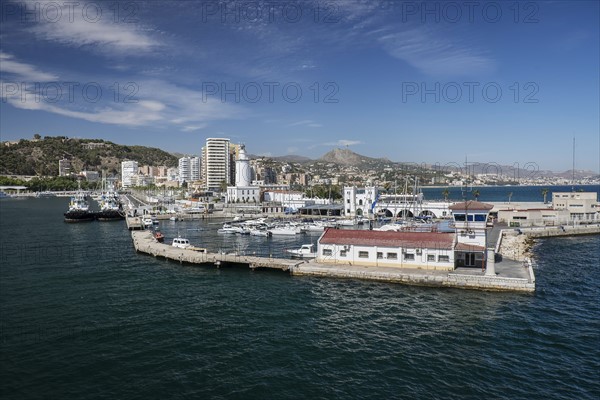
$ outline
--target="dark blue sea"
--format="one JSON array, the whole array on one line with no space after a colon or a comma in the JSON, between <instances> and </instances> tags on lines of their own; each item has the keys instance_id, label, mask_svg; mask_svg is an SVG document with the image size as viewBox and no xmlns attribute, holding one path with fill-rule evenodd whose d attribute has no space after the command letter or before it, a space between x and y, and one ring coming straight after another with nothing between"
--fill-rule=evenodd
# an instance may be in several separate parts
<instances>
[{"instance_id":1,"label":"dark blue sea","mask_svg":"<svg viewBox=\"0 0 600 400\"><path fill-rule=\"evenodd\" d=\"M600 185L564 185L562 186L474 186L455 187L451 186L445 187L422 187L425 200L439 200L444 198L443 191L447 188L449 192L448 199L456 201L469 200L474 199L473 191L479 190L479 201L502 202L508 202L510 197L510 202L544 202L544 197L541 190L548 189L546 200L551 203L553 192L589 191L599 193Z\"/></svg>"},{"instance_id":2,"label":"dark blue sea","mask_svg":"<svg viewBox=\"0 0 600 400\"><path fill-rule=\"evenodd\" d=\"M600 399L600 235L542 240L535 245L537 288L534 294L502 293L416 287L363 281L294 277L279 271L251 271L247 268L182 265L135 253L124 222L65 224L61 218L69 200L65 198L0 200L0 398L5 399L351 399L431 398L448 399ZM195 244L217 249L276 254L299 243L316 240L312 236L284 240L217 235L218 225L207 222L165 223L160 224L168 239L179 232Z\"/></svg>"}]
</instances>

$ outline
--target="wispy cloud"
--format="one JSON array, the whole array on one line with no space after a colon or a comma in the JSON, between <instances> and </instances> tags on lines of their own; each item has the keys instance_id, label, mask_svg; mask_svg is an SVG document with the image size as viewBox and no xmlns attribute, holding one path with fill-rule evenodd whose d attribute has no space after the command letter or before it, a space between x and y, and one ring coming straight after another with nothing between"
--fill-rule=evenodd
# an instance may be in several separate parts
<instances>
[{"instance_id":1,"label":"wispy cloud","mask_svg":"<svg viewBox=\"0 0 600 400\"><path fill-rule=\"evenodd\" d=\"M313 128L318 128L323 126L323 125L319 123L312 120L300 120L302 121L297 121L289 124L286 126L290 127L301 126Z\"/></svg>"},{"instance_id":2,"label":"wispy cloud","mask_svg":"<svg viewBox=\"0 0 600 400\"><path fill-rule=\"evenodd\" d=\"M136 81L134 91L125 91L120 98L115 98L113 79L103 79L97 79L94 85L98 85L100 96L91 100L85 97L82 92L74 91L72 97L64 94L57 99L47 93L46 85L15 85L7 80L0 81L3 96L2 100L19 109L43 111L67 117L107 124L127 126L162 126L188 132L205 128L209 122L224 119L237 119L246 117L246 109L236 104L224 103L218 100L204 97L202 92L160 80ZM26 80L32 82L53 81L57 78L55 75L40 71L36 66L22 62L5 53L0 53L2 72L11 75L10 79ZM76 79L66 79L71 83Z\"/></svg>"},{"instance_id":3,"label":"wispy cloud","mask_svg":"<svg viewBox=\"0 0 600 400\"><path fill-rule=\"evenodd\" d=\"M115 10L108 7L122 7L116 3L91 2L56 2L49 0L45 0L41 3L52 3L52 7L60 7L62 17L55 22L50 18L40 18L38 23L31 30L37 37L47 40L56 42L75 47L89 47L110 53L145 52L153 50L160 46L160 42L150 35L148 31L138 22L128 22L126 18L114 19ZM30 1L24 3L21 7L40 7L40 1ZM74 11L71 7L77 7ZM88 10L89 14L82 10ZM131 2L130 7L135 4Z\"/></svg>"},{"instance_id":4,"label":"wispy cloud","mask_svg":"<svg viewBox=\"0 0 600 400\"><path fill-rule=\"evenodd\" d=\"M360 144L364 143L362 141L354 140L341 139L334 142L329 142L322 144L325 146L342 146L340 147L351 146Z\"/></svg>"},{"instance_id":5,"label":"wispy cloud","mask_svg":"<svg viewBox=\"0 0 600 400\"><path fill-rule=\"evenodd\" d=\"M465 44L458 40L452 41L442 36L442 32L434 31L425 26L380 36L379 41L385 50L394 57L404 61L428 75L467 75L485 72L493 69L495 64L493 60L481 52Z\"/></svg>"},{"instance_id":6,"label":"wispy cloud","mask_svg":"<svg viewBox=\"0 0 600 400\"><path fill-rule=\"evenodd\" d=\"M59 78L57 75L39 70L38 67L18 61L10 54L0 51L0 73L5 74L12 74L16 79L31 82L46 82L55 81Z\"/></svg>"}]
</instances>

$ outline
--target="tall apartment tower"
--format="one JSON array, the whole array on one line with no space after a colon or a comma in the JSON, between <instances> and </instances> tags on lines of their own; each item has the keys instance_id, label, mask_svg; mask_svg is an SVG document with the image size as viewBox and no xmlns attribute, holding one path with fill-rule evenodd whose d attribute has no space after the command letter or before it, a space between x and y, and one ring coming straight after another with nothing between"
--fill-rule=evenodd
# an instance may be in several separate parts
<instances>
[{"instance_id":1,"label":"tall apartment tower","mask_svg":"<svg viewBox=\"0 0 600 400\"><path fill-rule=\"evenodd\" d=\"M191 180L191 173L190 158L188 157L183 157L178 160L178 180L181 185L184 182L188 182L188 184Z\"/></svg>"},{"instance_id":2,"label":"tall apartment tower","mask_svg":"<svg viewBox=\"0 0 600 400\"><path fill-rule=\"evenodd\" d=\"M132 177L138 173L138 161L123 161L121 164L121 177L122 187L125 188L132 186Z\"/></svg>"},{"instance_id":3,"label":"tall apartment tower","mask_svg":"<svg viewBox=\"0 0 600 400\"><path fill-rule=\"evenodd\" d=\"M202 153L202 177L205 182L207 190L219 190L223 181L227 185L231 184L230 175L230 140L226 138L207 138Z\"/></svg>"}]
</instances>

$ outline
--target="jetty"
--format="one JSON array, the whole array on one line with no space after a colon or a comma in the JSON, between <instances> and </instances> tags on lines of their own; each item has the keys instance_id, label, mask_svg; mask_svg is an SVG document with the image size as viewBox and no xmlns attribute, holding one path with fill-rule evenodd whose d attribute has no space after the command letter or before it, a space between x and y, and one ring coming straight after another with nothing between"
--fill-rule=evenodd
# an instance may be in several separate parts
<instances>
[{"instance_id":1,"label":"jetty","mask_svg":"<svg viewBox=\"0 0 600 400\"><path fill-rule=\"evenodd\" d=\"M452 271L429 270L410 268L384 267L371 267L352 265L326 265L310 261L268 257L251 256L236 254L213 253L194 249L183 249L157 242L150 231L142 230L131 230L135 251L181 263L204 265L212 265L218 267L229 265L244 265L253 270L260 269L274 269L288 272L293 276L308 276L326 278L340 278L363 279L423 286L443 287L499 291L510 291L531 292L535 291L535 279L531 261L520 262L509 260L497 261L494 266L483 271L471 268L458 268Z\"/></svg>"}]
</instances>

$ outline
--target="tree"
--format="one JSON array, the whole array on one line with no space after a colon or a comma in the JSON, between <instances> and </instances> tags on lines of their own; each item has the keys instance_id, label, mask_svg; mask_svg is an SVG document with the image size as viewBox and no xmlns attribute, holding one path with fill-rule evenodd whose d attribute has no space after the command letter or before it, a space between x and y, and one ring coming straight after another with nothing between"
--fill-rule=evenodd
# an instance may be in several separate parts
<instances>
[{"instance_id":1,"label":"tree","mask_svg":"<svg viewBox=\"0 0 600 400\"><path fill-rule=\"evenodd\" d=\"M443 197L444 195L444 200L447 201L448 201L448 197L450 193L449 189L447 188L445 188L442 192Z\"/></svg>"},{"instance_id":2,"label":"tree","mask_svg":"<svg viewBox=\"0 0 600 400\"><path fill-rule=\"evenodd\" d=\"M513 193L514 192L509 192L508 195L508 203L510 204Z\"/></svg>"},{"instance_id":3,"label":"tree","mask_svg":"<svg viewBox=\"0 0 600 400\"><path fill-rule=\"evenodd\" d=\"M35 140L37 140L41 139L41 135L39 134L34 134L34 136L33 136Z\"/></svg>"},{"instance_id":4,"label":"tree","mask_svg":"<svg viewBox=\"0 0 600 400\"><path fill-rule=\"evenodd\" d=\"M477 189L475 189L472 193L472 194L476 201L477 201L480 195L480 191Z\"/></svg>"},{"instance_id":5,"label":"tree","mask_svg":"<svg viewBox=\"0 0 600 400\"><path fill-rule=\"evenodd\" d=\"M547 188L543 188L541 191L542 196L543 195L544 204L547 204L547 195L549 191Z\"/></svg>"}]
</instances>

